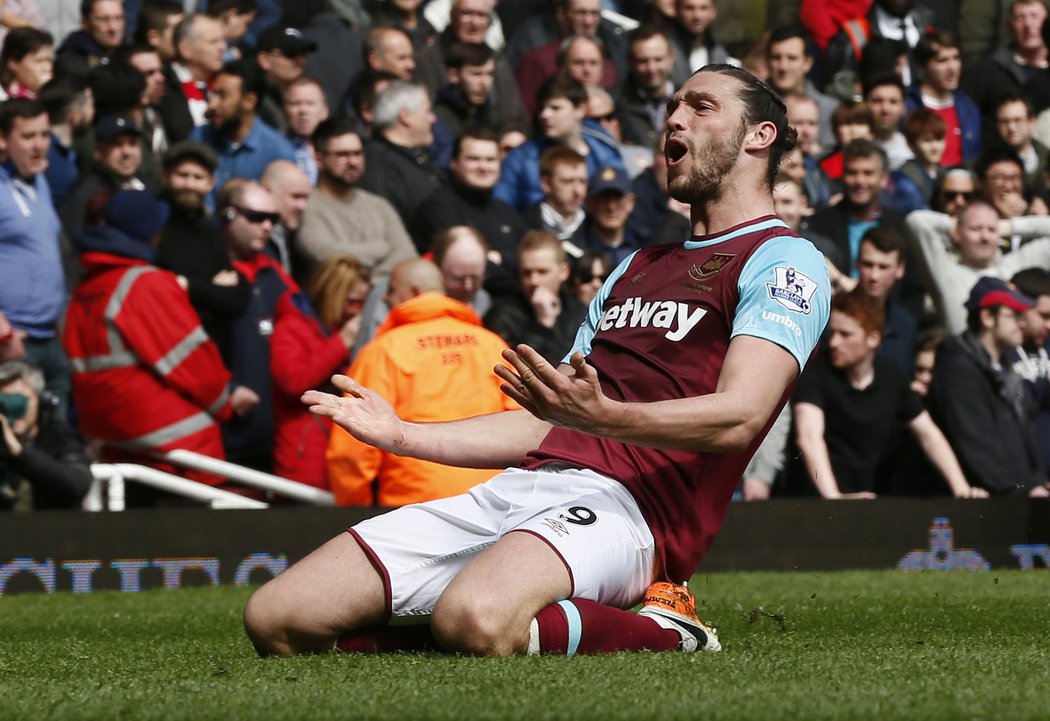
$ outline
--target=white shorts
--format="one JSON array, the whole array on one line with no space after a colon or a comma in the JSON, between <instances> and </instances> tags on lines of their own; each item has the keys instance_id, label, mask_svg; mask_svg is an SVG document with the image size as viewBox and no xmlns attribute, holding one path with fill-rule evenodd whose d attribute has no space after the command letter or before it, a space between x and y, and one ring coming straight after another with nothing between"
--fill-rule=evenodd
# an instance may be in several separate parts
<instances>
[{"instance_id":1,"label":"white shorts","mask_svg":"<svg viewBox=\"0 0 1050 721\"><path fill-rule=\"evenodd\" d=\"M583 598L626 609L638 603L654 575L654 539L631 494L617 482L593 471L550 466L536 471L509 469L462 495L403 507L349 528L382 575L391 619L429 616L441 594L456 574L481 552L511 531L530 532L548 543L566 565L572 585L571 597Z\"/></svg>"}]
</instances>

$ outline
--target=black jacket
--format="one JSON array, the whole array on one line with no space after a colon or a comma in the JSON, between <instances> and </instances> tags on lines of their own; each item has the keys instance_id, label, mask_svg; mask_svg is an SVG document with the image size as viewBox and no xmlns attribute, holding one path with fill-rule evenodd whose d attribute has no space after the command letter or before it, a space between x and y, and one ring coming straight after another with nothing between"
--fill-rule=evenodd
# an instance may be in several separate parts
<instances>
[{"instance_id":1,"label":"black jacket","mask_svg":"<svg viewBox=\"0 0 1050 721\"><path fill-rule=\"evenodd\" d=\"M490 191L473 191L452 180L451 185L441 187L422 203L409 230L421 255L429 250L435 233L446 228L463 225L472 227L481 233L490 249L499 253L501 261L497 264L490 261L487 268L485 288L494 295L502 295L516 288L517 258L517 246L528 227L515 209L493 196Z\"/></svg>"},{"instance_id":2,"label":"black jacket","mask_svg":"<svg viewBox=\"0 0 1050 721\"><path fill-rule=\"evenodd\" d=\"M1046 472L1042 465L1024 403L1026 392L1019 378L994 369L987 353L973 334L968 331L945 340L939 348L928 400L930 413L949 441L970 484L984 488L995 495L1026 494L1030 488L1046 482Z\"/></svg>"},{"instance_id":3,"label":"black jacket","mask_svg":"<svg viewBox=\"0 0 1050 721\"><path fill-rule=\"evenodd\" d=\"M525 111L515 88L510 89L514 92L491 93L487 102L481 106L474 106L469 103L458 87L449 85L439 91L434 106L435 115L446 124L453 135L458 137L466 128L478 126L489 128L498 132L511 123L527 124ZM506 97L511 97L514 102L507 102Z\"/></svg>"},{"instance_id":4,"label":"black jacket","mask_svg":"<svg viewBox=\"0 0 1050 721\"><path fill-rule=\"evenodd\" d=\"M11 457L5 444L0 438L0 509L7 510L12 508L18 496L18 487L23 481L29 484L32 496L32 506L34 510L78 508L93 481L84 443L61 417L55 399L46 393L40 400L39 432L31 443L23 444L23 451L18 458Z\"/></svg>"},{"instance_id":5,"label":"black jacket","mask_svg":"<svg viewBox=\"0 0 1050 721\"><path fill-rule=\"evenodd\" d=\"M368 141L365 146L366 160L365 171L359 187L381 196L392 204L406 226L410 225L418 209L431 194L444 184L444 178L433 163L426 148L412 149L392 143L380 134Z\"/></svg>"},{"instance_id":6,"label":"black jacket","mask_svg":"<svg viewBox=\"0 0 1050 721\"><path fill-rule=\"evenodd\" d=\"M68 76L80 78L86 78L92 69L100 64L104 64L109 62L107 55L94 39L85 30L76 30L68 35L57 50L55 58L55 75L59 77Z\"/></svg>"},{"instance_id":7,"label":"black jacket","mask_svg":"<svg viewBox=\"0 0 1050 721\"><path fill-rule=\"evenodd\" d=\"M620 122L622 141L628 144L638 145L648 148L654 148L659 130L653 125L650 114L647 109L648 99L645 95L635 84L629 75L615 95L616 115Z\"/></svg>"},{"instance_id":8,"label":"black jacket","mask_svg":"<svg viewBox=\"0 0 1050 721\"><path fill-rule=\"evenodd\" d=\"M158 265L187 279L190 302L201 318L202 326L218 348L223 358L228 358L232 322L245 314L251 297L251 284L239 273L237 286L218 286L211 281L218 272L233 269L222 238L210 219L203 211L186 209L171 203L171 214L162 232L158 250Z\"/></svg>"},{"instance_id":9,"label":"black jacket","mask_svg":"<svg viewBox=\"0 0 1050 721\"><path fill-rule=\"evenodd\" d=\"M314 16L308 23L300 27L304 39L317 42L318 50L307 55L304 72L320 82L329 106L334 112L339 107L353 80L364 68L363 51L365 34L352 28L344 19L333 13L324 12Z\"/></svg>"},{"instance_id":10,"label":"black jacket","mask_svg":"<svg viewBox=\"0 0 1050 721\"><path fill-rule=\"evenodd\" d=\"M165 92L159 104L158 108L169 144L173 144L189 137L194 127L194 123L187 99L183 92L181 84L170 65L166 65L163 69L165 84Z\"/></svg>"},{"instance_id":11,"label":"black jacket","mask_svg":"<svg viewBox=\"0 0 1050 721\"><path fill-rule=\"evenodd\" d=\"M485 326L502 337L511 346L524 343L532 347L554 366L558 366L571 348L578 329L586 315L587 308L563 288L559 293L563 309L552 328L546 328L537 321L529 301L522 294L496 299L492 308L484 317Z\"/></svg>"}]
</instances>

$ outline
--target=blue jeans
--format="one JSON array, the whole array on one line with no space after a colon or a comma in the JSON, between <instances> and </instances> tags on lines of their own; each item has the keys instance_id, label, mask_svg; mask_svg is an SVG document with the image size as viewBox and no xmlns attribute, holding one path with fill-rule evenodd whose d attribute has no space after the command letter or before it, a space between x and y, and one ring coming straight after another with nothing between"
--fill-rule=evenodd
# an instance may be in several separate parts
<instances>
[{"instance_id":1,"label":"blue jeans","mask_svg":"<svg viewBox=\"0 0 1050 721\"><path fill-rule=\"evenodd\" d=\"M71 375L68 359L57 337L37 338L29 337L25 338L26 361L37 367L44 373L46 390L54 396L57 401L56 405L59 416L64 420L68 418L71 389Z\"/></svg>"}]
</instances>

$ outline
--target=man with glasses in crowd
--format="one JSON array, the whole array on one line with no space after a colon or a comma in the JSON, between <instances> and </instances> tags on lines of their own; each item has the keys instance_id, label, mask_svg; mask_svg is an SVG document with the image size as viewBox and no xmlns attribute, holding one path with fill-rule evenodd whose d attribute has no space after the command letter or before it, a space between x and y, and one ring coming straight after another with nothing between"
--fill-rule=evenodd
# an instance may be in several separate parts
<instances>
[{"instance_id":1,"label":"man with glasses in crowd","mask_svg":"<svg viewBox=\"0 0 1050 721\"><path fill-rule=\"evenodd\" d=\"M349 253L370 268L374 284L387 278L398 263L417 254L398 214L388 201L358 186L366 167L363 143L353 120L340 116L324 120L313 134L313 141L319 170L318 183L308 198L295 244L309 265L313 265L335 253Z\"/></svg>"}]
</instances>

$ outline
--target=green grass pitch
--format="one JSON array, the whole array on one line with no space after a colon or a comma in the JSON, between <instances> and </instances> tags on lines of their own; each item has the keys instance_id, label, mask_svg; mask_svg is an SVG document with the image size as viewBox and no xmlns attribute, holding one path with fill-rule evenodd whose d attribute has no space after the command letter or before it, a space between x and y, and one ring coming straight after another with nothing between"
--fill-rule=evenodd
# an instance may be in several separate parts
<instances>
[{"instance_id":1,"label":"green grass pitch","mask_svg":"<svg viewBox=\"0 0 1050 721\"><path fill-rule=\"evenodd\" d=\"M139 593L31 594L0 597L0 719L588 719L986 719L1050 719L1050 572L1041 569L970 574L878 572L710 574L693 578L703 615L718 625L725 649L722 654L618 654L601 657L483 659L436 655L337 655L263 660L256 657L241 632L240 613L250 589L225 587Z\"/></svg>"}]
</instances>

